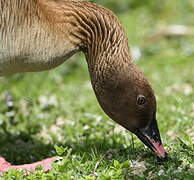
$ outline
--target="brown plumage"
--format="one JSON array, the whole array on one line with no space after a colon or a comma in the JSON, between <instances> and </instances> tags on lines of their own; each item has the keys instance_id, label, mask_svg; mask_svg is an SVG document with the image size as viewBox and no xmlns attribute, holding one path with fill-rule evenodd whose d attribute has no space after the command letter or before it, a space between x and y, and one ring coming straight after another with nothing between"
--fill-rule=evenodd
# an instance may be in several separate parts
<instances>
[{"instance_id":1,"label":"brown plumage","mask_svg":"<svg viewBox=\"0 0 194 180\"><path fill-rule=\"evenodd\" d=\"M78 51L84 52L87 62L92 84L97 98L102 108L107 114L112 119L130 131L134 133L151 149L157 153L159 157L165 157L165 152L162 145L155 117L156 111L156 102L153 90L143 73L133 64L129 53L128 42L127 38L123 29L115 15L109 10L89 2L66 1L60 0L0 0L0 75L10 74L20 72L40 71L56 67Z\"/></svg>"}]
</instances>

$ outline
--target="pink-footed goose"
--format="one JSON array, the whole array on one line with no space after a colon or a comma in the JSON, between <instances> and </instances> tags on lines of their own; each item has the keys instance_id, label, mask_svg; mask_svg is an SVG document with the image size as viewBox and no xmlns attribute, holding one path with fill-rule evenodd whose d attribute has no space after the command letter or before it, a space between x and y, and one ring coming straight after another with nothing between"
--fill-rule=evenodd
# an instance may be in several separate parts
<instances>
[{"instance_id":1,"label":"pink-footed goose","mask_svg":"<svg viewBox=\"0 0 194 180\"><path fill-rule=\"evenodd\" d=\"M156 120L156 100L151 86L142 72L133 64L129 51L127 38L122 27L113 13L109 10L89 2L68 1L58 0L0 0L0 76L13 73L39 71L50 69L59 65L78 51L84 52L87 62L93 88L99 103L106 114L112 119L122 126L136 135L140 140L160 157L165 158L166 154L162 144ZM31 164L14 166L5 161L4 157L0 157L0 172L6 171L10 168L33 170L38 165L42 165L45 171L51 168L51 164L56 158L51 158Z\"/></svg>"}]
</instances>

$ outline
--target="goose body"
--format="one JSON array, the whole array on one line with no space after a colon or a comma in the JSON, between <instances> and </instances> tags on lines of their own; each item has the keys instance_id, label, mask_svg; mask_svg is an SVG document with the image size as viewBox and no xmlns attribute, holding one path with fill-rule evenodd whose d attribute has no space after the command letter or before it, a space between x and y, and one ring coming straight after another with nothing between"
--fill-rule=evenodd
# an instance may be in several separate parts
<instances>
[{"instance_id":1,"label":"goose body","mask_svg":"<svg viewBox=\"0 0 194 180\"><path fill-rule=\"evenodd\" d=\"M156 120L156 102L154 93L148 81L144 75L132 62L128 46L128 41L123 28L116 17L111 11L107 9L89 2L54 0L0 0L0 76L22 72L40 71L50 69L59 65L78 51L82 51L85 55L87 62L93 88L99 103L106 114L112 119L139 137L142 142L144 143L160 157L164 158L166 154L161 142L160 136ZM28 168L34 168L35 165L28 165ZM0 173L1 171L1 157L0 159ZM20 167L25 170L25 165ZM18 169L19 167L11 166Z\"/></svg>"},{"instance_id":2,"label":"goose body","mask_svg":"<svg viewBox=\"0 0 194 180\"><path fill-rule=\"evenodd\" d=\"M42 33L47 34L47 38L42 35L39 37L36 37L36 28L34 31L23 29L21 35L18 35L16 31L10 36L6 36L6 39L3 37L0 38L0 76L10 74L21 72L25 72L40 71L50 69L56 67L62 63L76 52L78 51L78 47L74 47L66 48L70 45L68 41L61 42L60 38L58 37L53 38L52 34L48 34L42 28ZM36 38L40 38L40 40L35 40Z\"/></svg>"},{"instance_id":3,"label":"goose body","mask_svg":"<svg viewBox=\"0 0 194 180\"><path fill-rule=\"evenodd\" d=\"M50 22L47 16L44 11L41 7L38 0L28 0L24 1L20 0L15 0L3 1L1 0L0 9L1 14L0 19L0 75L13 74L11 73L38 71L45 70L56 67L62 63L71 56L79 50L78 44L72 44L68 38L66 38L67 35L68 23L62 24L63 28L63 32L60 32L61 23L55 22ZM42 5L47 1L41 1Z\"/></svg>"}]
</instances>

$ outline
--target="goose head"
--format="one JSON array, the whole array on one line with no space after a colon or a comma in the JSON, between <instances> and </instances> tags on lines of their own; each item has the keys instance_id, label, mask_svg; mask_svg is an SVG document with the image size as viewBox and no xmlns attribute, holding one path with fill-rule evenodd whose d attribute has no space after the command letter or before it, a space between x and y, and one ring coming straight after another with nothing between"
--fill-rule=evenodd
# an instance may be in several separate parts
<instances>
[{"instance_id":1,"label":"goose head","mask_svg":"<svg viewBox=\"0 0 194 180\"><path fill-rule=\"evenodd\" d=\"M93 87L100 105L106 114L113 120L128 130L136 135L145 145L153 151L161 158L165 158L166 153L163 147L156 119L156 101L154 93L150 84L144 75L135 65L131 64L125 64L120 70L116 71L112 74L111 79L102 80L93 82Z\"/></svg>"}]
</instances>

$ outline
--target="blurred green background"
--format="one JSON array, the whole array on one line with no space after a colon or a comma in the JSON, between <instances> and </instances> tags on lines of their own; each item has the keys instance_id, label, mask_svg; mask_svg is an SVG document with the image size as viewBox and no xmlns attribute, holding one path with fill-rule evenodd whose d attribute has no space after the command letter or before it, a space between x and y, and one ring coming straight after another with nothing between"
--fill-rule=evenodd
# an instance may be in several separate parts
<instances>
[{"instance_id":1,"label":"blurred green background","mask_svg":"<svg viewBox=\"0 0 194 180\"><path fill-rule=\"evenodd\" d=\"M56 154L54 150L54 144L59 144L71 151L71 157L64 154L62 163L44 177L53 177L81 179L157 179L194 179L194 126L193 122L194 114L194 34L194 0L95 0L94 2L110 9L116 14L123 25L127 34L131 51L139 56L135 62L147 76L155 91L158 104L158 122L165 148L169 154L170 160L163 164L158 164L155 157L140 141L111 120L104 113L99 106L92 89L84 55L79 53L59 67L49 71L10 75L0 79L0 154L13 163L19 164L36 161ZM10 117L5 101L7 91L12 95L14 103L13 118ZM29 176L29 179L40 178L44 175L40 173L36 176ZM28 178L19 173L18 178L23 179ZM7 178L13 177L17 174L12 172ZM182 35L175 35L182 31ZM140 168L137 163L141 164Z\"/></svg>"},{"instance_id":2,"label":"blurred green background","mask_svg":"<svg viewBox=\"0 0 194 180\"><path fill-rule=\"evenodd\" d=\"M161 31L167 31L167 27L170 25L185 25L193 28L194 24L194 0L170 0L172 1L164 0L118 0L107 0L109 1L101 0L94 1L95 2L109 8L119 16L121 21L124 25L126 27L126 31L128 35L129 41L130 46L144 46L145 54L148 55L158 54L173 55L193 55L194 43L194 37L186 35L179 38L175 37L177 36L170 35L165 38L163 38L159 41L154 43L148 44L144 42L157 33ZM181 29L177 29L178 32Z\"/></svg>"}]
</instances>

